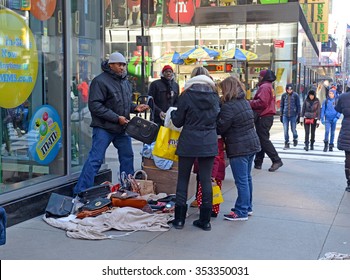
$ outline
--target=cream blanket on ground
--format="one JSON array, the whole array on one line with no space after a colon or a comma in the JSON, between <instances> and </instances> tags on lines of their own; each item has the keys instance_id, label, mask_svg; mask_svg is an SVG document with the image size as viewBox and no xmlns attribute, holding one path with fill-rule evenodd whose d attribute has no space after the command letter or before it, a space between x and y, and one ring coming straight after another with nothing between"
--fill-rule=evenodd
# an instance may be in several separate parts
<instances>
[{"instance_id":1,"label":"cream blanket on ground","mask_svg":"<svg viewBox=\"0 0 350 280\"><path fill-rule=\"evenodd\" d=\"M173 219L172 215L167 213L163 214L150 214L138 209L130 207L124 207L122 208L114 208L111 210L96 217L89 217L82 219L77 219L67 220L67 218L60 219L50 218L43 216L43 220L51 226L65 230L68 237L73 238L96 240L106 239L110 239L124 235L109 235L102 233L112 229L123 231L136 231L140 230L147 231L168 231L170 228L168 222Z\"/></svg>"}]
</instances>

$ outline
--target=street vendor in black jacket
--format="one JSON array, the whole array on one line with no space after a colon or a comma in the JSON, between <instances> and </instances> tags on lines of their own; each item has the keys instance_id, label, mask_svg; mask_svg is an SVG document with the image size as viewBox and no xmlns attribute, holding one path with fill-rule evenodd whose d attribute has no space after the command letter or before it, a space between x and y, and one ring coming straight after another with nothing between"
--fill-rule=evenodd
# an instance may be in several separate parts
<instances>
[{"instance_id":1,"label":"street vendor in black jacket","mask_svg":"<svg viewBox=\"0 0 350 280\"><path fill-rule=\"evenodd\" d=\"M174 78L174 71L170 65L165 65L162 70L161 77L159 80L153 81L150 85L148 95L153 97L154 103L154 122L160 125L164 125L164 121L167 110L171 107L176 107L179 94L179 86L176 82Z\"/></svg>"},{"instance_id":2,"label":"street vendor in black jacket","mask_svg":"<svg viewBox=\"0 0 350 280\"><path fill-rule=\"evenodd\" d=\"M95 177L103 162L106 150L112 142L114 146L118 151L118 157L120 165L120 173L124 171L127 174L134 174L134 156L132 148L131 139L125 132L125 126L129 121L131 112L142 112L150 107L145 104L135 105L132 101L132 88L130 83L127 79L126 66L126 62L125 58L122 54L115 52L110 55L109 60L103 62L101 66L103 72L92 80L89 91L89 97L88 106L91 113L92 121L90 126L93 128L92 142L92 146L80 176L78 182L74 188L74 193L77 194L88 188L93 186Z\"/></svg>"}]
</instances>

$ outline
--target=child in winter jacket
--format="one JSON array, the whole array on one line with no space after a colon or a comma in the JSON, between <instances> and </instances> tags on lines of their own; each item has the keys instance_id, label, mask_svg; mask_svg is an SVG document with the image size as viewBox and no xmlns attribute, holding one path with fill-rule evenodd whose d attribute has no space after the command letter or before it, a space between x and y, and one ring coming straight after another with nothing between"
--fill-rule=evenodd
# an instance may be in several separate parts
<instances>
[{"instance_id":1,"label":"child in winter jacket","mask_svg":"<svg viewBox=\"0 0 350 280\"><path fill-rule=\"evenodd\" d=\"M341 114L335 110L336 102L336 90L330 89L327 97L324 101L322 105L321 112L321 121L323 125L325 125L324 149L325 150L322 151L327 152L329 146L329 151L333 151L335 131L337 122ZM330 137L329 139L329 135L330 133Z\"/></svg>"},{"instance_id":2,"label":"child in winter jacket","mask_svg":"<svg viewBox=\"0 0 350 280\"><path fill-rule=\"evenodd\" d=\"M222 184L223 179L224 181L225 175L225 171L226 167L225 160L224 152L225 154L224 142L220 135L219 137L218 135L218 155L216 156L215 157L211 175L213 183L214 183L220 187L221 190ZM197 187L196 200L197 204L196 206L200 207L202 203L202 190L200 182L197 174ZM220 210L220 204L214 204L212 207L211 217L217 217L218 214ZM193 171L194 173L198 174L199 170L198 165L198 161L195 161ZM192 207L194 206L196 205L192 205Z\"/></svg>"}]
</instances>

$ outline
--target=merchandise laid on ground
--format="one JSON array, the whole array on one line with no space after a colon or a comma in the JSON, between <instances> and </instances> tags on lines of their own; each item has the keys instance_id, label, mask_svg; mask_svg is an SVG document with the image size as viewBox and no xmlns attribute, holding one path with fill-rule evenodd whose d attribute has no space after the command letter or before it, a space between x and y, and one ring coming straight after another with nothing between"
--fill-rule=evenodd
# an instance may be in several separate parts
<instances>
[{"instance_id":1,"label":"merchandise laid on ground","mask_svg":"<svg viewBox=\"0 0 350 280\"><path fill-rule=\"evenodd\" d=\"M132 231L144 230L145 231L166 231L170 229L169 222L173 220L176 195L175 197L177 176L177 163L173 164L172 168L168 170L161 169L157 167L152 159L143 158L142 166L143 170L137 170L134 175L122 173L121 178L121 182L115 185L109 182L105 182L101 184L87 189L75 197L69 197L56 193L52 193L46 208L43 220L50 225L67 231L67 236L72 238L91 239L108 239L116 236L112 234L103 234L103 232L113 229L119 230ZM189 193L189 197L193 196L195 192L195 178L193 173L190 184Z\"/></svg>"}]
</instances>

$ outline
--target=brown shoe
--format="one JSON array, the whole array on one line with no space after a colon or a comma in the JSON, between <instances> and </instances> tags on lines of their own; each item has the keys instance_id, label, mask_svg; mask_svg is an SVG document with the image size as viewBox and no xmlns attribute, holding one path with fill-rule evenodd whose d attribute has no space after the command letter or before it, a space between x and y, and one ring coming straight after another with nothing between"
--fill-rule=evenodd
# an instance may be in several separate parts
<instances>
[{"instance_id":1,"label":"brown shoe","mask_svg":"<svg viewBox=\"0 0 350 280\"><path fill-rule=\"evenodd\" d=\"M190 207L197 208L198 206L197 200L194 200L190 205Z\"/></svg>"},{"instance_id":2,"label":"brown shoe","mask_svg":"<svg viewBox=\"0 0 350 280\"><path fill-rule=\"evenodd\" d=\"M268 171L273 172L277 170L278 169L283 166L283 165L282 161L277 161L279 162L274 162L270 168L269 167Z\"/></svg>"}]
</instances>

